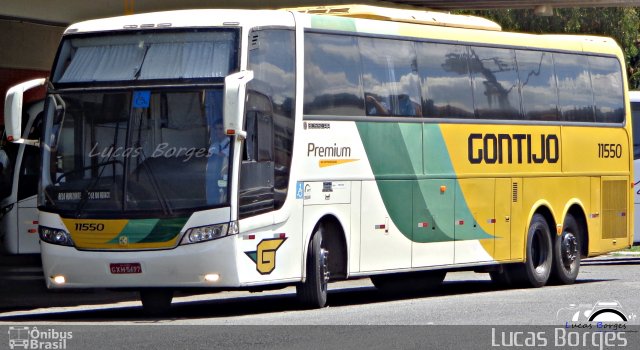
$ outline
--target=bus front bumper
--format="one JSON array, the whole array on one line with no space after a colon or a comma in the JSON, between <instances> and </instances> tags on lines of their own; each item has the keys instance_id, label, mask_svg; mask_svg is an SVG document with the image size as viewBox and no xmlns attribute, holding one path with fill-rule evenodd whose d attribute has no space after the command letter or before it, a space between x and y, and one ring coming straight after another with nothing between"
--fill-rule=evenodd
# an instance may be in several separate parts
<instances>
[{"instance_id":1,"label":"bus front bumper","mask_svg":"<svg viewBox=\"0 0 640 350\"><path fill-rule=\"evenodd\" d=\"M236 235L211 241L187 245L182 245L170 250L136 251L80 251L73 247L63 246L41 242L43 269L47 287L51 289L66 288L133 288L156 287L240 287L236 261Z\"/></svg>"}]
</instances>

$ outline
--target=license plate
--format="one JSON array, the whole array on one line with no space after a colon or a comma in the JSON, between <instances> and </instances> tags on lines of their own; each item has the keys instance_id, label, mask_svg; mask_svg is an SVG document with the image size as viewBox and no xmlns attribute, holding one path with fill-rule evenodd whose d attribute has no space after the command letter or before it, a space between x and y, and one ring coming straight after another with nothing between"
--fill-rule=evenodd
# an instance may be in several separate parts
<instances>
[{"instance_id":1,"label":"license plate","mask_svg":"<svg viewBox=\"0 0 640 350\"><path fill-rule=\"evenodd\" d=\"M135 274L142 273L142 271L140 263L111 263L110 266L110 272L113 274Z\"/></svg>"}]
</instances>

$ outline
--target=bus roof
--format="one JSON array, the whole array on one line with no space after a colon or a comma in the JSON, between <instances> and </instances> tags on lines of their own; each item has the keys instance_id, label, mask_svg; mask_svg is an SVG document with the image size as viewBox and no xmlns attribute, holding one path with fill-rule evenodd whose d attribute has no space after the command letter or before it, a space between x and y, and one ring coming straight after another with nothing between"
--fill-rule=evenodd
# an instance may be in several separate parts
<instances>
[{"instance_id":1,"label":"bus roof","mask_svg":"<svg viewBox=\"0 0 640 350\"><path fill-rule=\"evenodd\" d=\"M90 20L73 24L66 29L65 34L127 30L162 28L207 27L215 27L226 26L233 27L249 23L253 26L274 25L294 27L294 19L290 12L285 11L263 10L204 9L193 9L191 10L182 10L155 12Z\"/></svg>"},{"instance_id":2,"label":"bus roof","mask_svg":"<svg viewBox=\"0 0 640 350\"><path fill-rule=\"evenodd\" d=\"M493 21L480 17L465 15L454 15L449 13L408 9L393 8L365 5L351 4L353 5L340 5L308 7L286 8L285 10L295 11L309 14L337 16L345 17L371 19L395 22L400 22L462 28L501 31L501 26Z\"/></svg>"},{"instance_id":3,"label":"bus roof","mask_svg":"<svg viewBox=\"0 0 640 350\"><path fill-rule=\"evenodd\" d=\"M148 13L92 20L72 24L64 34L160 28L240 26L282 26L293 27L298 23L306 28L384 35L443 40L454 42L513 46L568 51L584 51L603 54L613 54L623 59L622 51L614 40L606 37L576 35L532 34L499 31L500 27L493 22L478 17L453 15L427 11L396 9L359 5L348 5L284 9L278 10L247 10L213 9L183 10ZM299 20L295 20L292 13L296 13ZM467 20L467 25L461 25Z\"/></svg>"}]
</instances>

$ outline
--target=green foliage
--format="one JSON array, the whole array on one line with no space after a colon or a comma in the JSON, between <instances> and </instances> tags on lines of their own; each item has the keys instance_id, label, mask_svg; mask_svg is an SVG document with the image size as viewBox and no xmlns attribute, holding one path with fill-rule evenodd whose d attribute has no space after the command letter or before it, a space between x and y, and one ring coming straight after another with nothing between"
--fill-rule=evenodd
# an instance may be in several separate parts
<instances>
[{"instance_id":1,"label":"green foliage","mask_svg":"<svg viewBox=\"0 0 640 350\"><path fill-rule=\"evenodd\" d=\"M640 89L640 51L639 47L640 17L640 8L626 7L628 8L574 8L554 9L554 16L546 17L535 15L533 10L519 10L507 9L503 10L461 11L456 13L469 14L487 18L499 23L505 31L511 31L537 33L576 34L602 35L614 38L623 49L627 66L630 89Z\"/></svg>"}]
</instances>

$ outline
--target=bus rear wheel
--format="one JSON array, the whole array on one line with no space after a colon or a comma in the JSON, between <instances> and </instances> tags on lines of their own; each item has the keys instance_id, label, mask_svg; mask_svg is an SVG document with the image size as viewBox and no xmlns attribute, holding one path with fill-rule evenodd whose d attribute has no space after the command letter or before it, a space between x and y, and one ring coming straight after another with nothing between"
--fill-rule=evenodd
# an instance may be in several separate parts
<instances>
[{"instance_id":1,"label":"bus rear wheel","mask_svg":"<svg viewBox=\"0 0 640 350\"><path fill-rule=\"evenodd\" d=\"M509 277L517 284L527 287L541 287L545 285L549 279L551 272L553 250L549 226L545 218L540 214L534 214L528 230L526 245L526 259L524 263L516 266L514 270L508 272Z\"/></svg>"},{"instance_id":2,"label":"bus rear wheel","mask_svg":"<svg viewBox=\"0 0 640 350\"><path fill-rule=\"evenodd\" d=\"M575 281L579 272L581 258L580 253L580 227L577 221L571 214L567 214L563 224L563 231L561 235L555 237L553 247L553 261L551 273L551 278L553 282L561 284L573 284Z\"/></svg>"},{"instance_id":3,"label":"bus rear wheel","mask_svg":"<svg viewBox=\"0 0 640 350\"><path fill-rule=\"evenodd\" d=\"M296 291L298 300L304 307L311 308L321 308L326 306L327 300L329 275L328 260L328 251L322 247L323 239L323 229L322 225L318 225L309 246L307 257L306 270L306 280L296 286Z\"/></svg>"},{"instance_id":4,"label":"bus rear wheel","mask_svg":"<svg viewBox=\"0 0 640 350\"><path fill-rule=\"evenodd\" d=\"M173 296L173 290L169 289L157 288L151 288L149 289L144 289L140 290L140 297L142 304L144 313L149 316L158 316L166 314L170 310L171 303Z\"/></svg>"}]
</instances>

